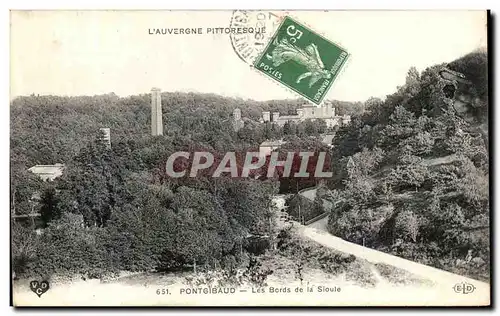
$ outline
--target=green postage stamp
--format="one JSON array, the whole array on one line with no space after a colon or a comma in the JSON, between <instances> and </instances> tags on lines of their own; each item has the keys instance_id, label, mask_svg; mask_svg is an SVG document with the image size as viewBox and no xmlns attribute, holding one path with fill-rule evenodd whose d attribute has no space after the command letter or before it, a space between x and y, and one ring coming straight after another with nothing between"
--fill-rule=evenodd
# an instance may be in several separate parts
<instances>
[{"instance_id":1,"label":"green postage stamp","mask_svg":"<svg viewBox=\"0 0 500 316\"><path fill-rule=\"evenodd\" d=\"M343 66L346 62L349 55L345 49L333 43L289 17L285 17L283 21L265 49L254 64L255 68L316 104L320 104Z\"/></svg>"}]
</instances>

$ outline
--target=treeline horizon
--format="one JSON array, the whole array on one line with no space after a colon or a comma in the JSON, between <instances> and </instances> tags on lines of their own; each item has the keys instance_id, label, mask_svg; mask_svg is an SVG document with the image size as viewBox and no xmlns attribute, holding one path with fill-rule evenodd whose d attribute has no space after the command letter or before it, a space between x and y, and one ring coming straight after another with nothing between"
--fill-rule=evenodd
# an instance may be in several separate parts
<instances>
[{"instance_id":1,"label":"treeline horizon","mask_svg":"<svg viewBox=\"0 0 500 316\"><path fill-rule=\"evenodd\" d=\"M269 103L273 104L274 103L289 102L293 103L298 102L302 102L304 105L319 106L306 99L301 97L291 98L283 98L258 100L248 97L229 96L218 93L189 91L175 91L161 90L161 94L186 94L214 96L230 99L234 99L236 101L251 102L267 104ZM109 96L121 99L146 96L150 96L151 92L126 95L118 95L113 91L105 93L85 94L72 95L58 94L47 93L49 94L32 93L14 96L9 99L12 104L17 98L33 97L59 97L63 98L96 97ZM373 96L363 100L350 100L327 99L323 100L323 103L328 102L341 104L346 103L350 103L354 104L366 102L368 99L373 98ZM377 97L383 100L387 95L383 98Z\"/></svg>"}]
</instances>

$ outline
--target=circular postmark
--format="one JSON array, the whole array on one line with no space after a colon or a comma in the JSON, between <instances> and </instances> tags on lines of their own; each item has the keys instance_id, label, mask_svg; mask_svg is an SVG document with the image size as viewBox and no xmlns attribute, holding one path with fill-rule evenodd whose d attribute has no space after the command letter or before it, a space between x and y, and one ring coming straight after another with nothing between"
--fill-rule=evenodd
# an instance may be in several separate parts
<instances>
[{"instance_id":1,"label":"circular postmark","mask_svg":"<svg viewBox=\"0 0 500 316\"><path fill-rule=\"evenodd\" d=\"M232 33L230 36L232 46L237 55L245 62L252 66L256 59L265 48L280 24L285 13L284 11L278 13L266 11L255 11L237 10L233 12L230 27L233 28L245 28L249 30L259 30L257 31L242 33Z\"/></svg>"}]
</instances>

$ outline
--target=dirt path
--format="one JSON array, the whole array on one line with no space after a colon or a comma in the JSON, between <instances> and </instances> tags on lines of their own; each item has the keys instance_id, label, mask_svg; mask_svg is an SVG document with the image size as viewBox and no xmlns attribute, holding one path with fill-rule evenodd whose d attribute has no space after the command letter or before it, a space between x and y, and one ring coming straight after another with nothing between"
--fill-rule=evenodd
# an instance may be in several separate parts
<instances>
[{"instance_id":1,"label":"dirt path","mask_svg":"<svg viewBox=\"0 0 500 316\"><path fill-rule=\"evenodd\" d=\"M475 287L474 292L468 295L461 294L464 300L468 300L472 297L489 302L490 288L489 284L418 263L349 242L330 234L327 228L328 216L307 226L302 226L297 223L293 224L300 227L299 233L305 237L310 239L322 245L344 253L351 254L358 258L366 260L370 262L372 272L379 282L378 287L388 285L382 277L377 269L374 265L378 263L385 264L408 272L424 279L435 281L435 289L440 289L439 293L450 293L458 295L453 289L456 284L463 282L471 284ZM443 294L436 294L440 298Z\"/></svg>"},{"instance_id":2,"label":"dirt path","mask_svg":"<svg viewBox=\"0 0 500 316\"><path fill-rule=\"evenodd\" d=\"M409 272L418 276L432 280L439 287L443 287L452 290L454 285L460 282L465 282L474 285L476 295L481 295L484 297L489 297L490 289L490 285L486 283L475 280L445 271L421 264L395 256L391 255L372 249L348 242L340 238L334 236L324 231L309 227L301 227L300 233L307 238L315 241L324 246L346 253L354 255L359 258L364 259L372 263L383 263Z\"/></svg>"},{"instance_id":3,"label":"dirt path","mask_svg":"<svg viewBox=\"0 0 500 316\"><path fill-rule=\"evenodd\" d=\"M311 224L310 224L306 226L312 228L327 232L327 228L328 220L329 217L328 216L315 222Z\"/></svg>"}]
</instances>

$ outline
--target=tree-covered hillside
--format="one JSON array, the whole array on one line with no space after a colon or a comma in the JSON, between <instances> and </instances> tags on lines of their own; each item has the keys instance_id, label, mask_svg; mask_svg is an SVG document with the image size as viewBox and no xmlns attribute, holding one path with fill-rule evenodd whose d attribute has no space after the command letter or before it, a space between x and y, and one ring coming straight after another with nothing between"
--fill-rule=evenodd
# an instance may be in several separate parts
<instances>
[{"instance_id":1,"label":"tree-covered hillside","mask_svg":"<svg viewBox=\"0 0 500 316\"><path fill-rule=\"evenodd\" d=\"M377 99L368 100L364 114L355 117L350 126L339 131L334 141L335 146L333 164L335 175L329 186L336 191L330 198L343 201L332 211L329 220L329 230L333 234L351 241L386 251L397 255L458 273L486 280L489 278L489 158L484 139L475 121L487 122L488 92L487 53L479 51L467 55L447 65L437 65L429 68L420 73L413 68L408 72L406 83L384 101ZM456 91L447 97L442 89L450 83L440 77L439 72L443 67L463 73L470 84L463 87L457 84ZM459 115L452 104L461 95L478 119L471 123Z\"/></svg>"},{"instance_id":2,"label":"tree-covered hillside","mask_svg":"<svg viewBox=\"0 0 500 316\"><path fill-rule=\"evenodd\" d=\"M165 177L164 168L166 159L175 151L208 151L222 155L227 151L255 150L262 141L269 139L317 136L324 126L321 122L313 123L308 121L284 128L269 123L258 124L262 111L278 111L283 114L290 114L305 103L300 100L281 100L262 102L224 97L210 94L176 93L162 92L164 136L150 137L150 94L122 98L112 94L96 96L65 97L57 96L33 96L18 97L11 102L11 212L16 215L41 212L41 223L17 220L13 221L13 256L14 270L19 274L48 276L56 272L73 274L99 275L118 270L168 270L189 264L234 266L245 257L248 235L269 235L274 228L270 226L270 195L277 193L279 185L276 179L236 181L227 176L216 179L208 177L172 179ZM27 170L35 164L65 163L64 175L52 182L43 182ZM233 128L232 115L234 108L240 108L246 125L236 133ZM99 130L102 126L111 129L111 150L105 147ZM34 228L41 228L44 233L36 235Z\"/></svg>"},{"instance_id":3,"label":"tree-covered hillside","mask_svg":"<svg viewBox=\"0 0 500 316\"><path fill-rule=\"evenodd\" d=\"M293 192L318 183L314 178L276 180L264 177L242 181L225 176L216 179L208 177L169 179L164 173L165 160L175 151L244 152L249 149L255 150L263 140L283 138L289 142L279 151L328 151L318 136L327 129L323 121L310 121L282 126L258 123L262 111L278 111L282 114L291 114L304 103L300 100L280 100L261 102L203 94L162 92L164 136L150 137L150 94L121 98L115 95L69 97L51 96L20 96L11 102L11 212L16 215L41 212L40 223L12 220L12 257L14 269L19 275L49 276L55 272L96 276L119 270L169 270L190 265L235 267L243 260L250 248L247 236L269 236L276 232L271 224L270 199L278 191ZM482 279L489 278L489 159L484 137L476 123L487 118L487 55L476 51L447 65L436 65L420 73L413 68L408 73L406 84L383 101L376 98L354 103L333 101L338 113L354 115L351 125L337 131L332 150L328 156L334 176L328 183L331 201L334 206L329 218L329 230L334 235L407 258L458 273ZM64 175L52 182L43 182L26 169L34 165L65 163ZM471 84L450 86L439 74L443 66L463 74ZM470 108L469 113L477 120L469 120L458 114L451 101L452 96ZM232 111L240 107L246 125L236 133L232 127ZM111 149L106 149L99 131L103 126L111 129Z\"/></svg>"}]
</instances>

